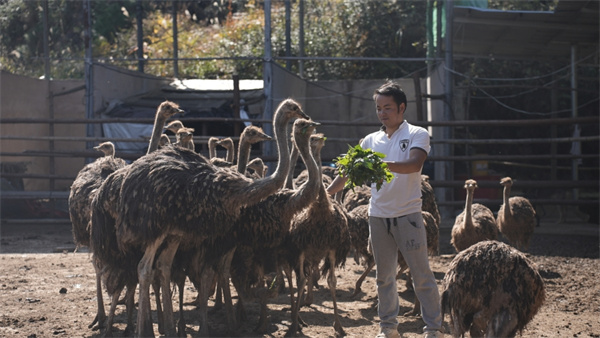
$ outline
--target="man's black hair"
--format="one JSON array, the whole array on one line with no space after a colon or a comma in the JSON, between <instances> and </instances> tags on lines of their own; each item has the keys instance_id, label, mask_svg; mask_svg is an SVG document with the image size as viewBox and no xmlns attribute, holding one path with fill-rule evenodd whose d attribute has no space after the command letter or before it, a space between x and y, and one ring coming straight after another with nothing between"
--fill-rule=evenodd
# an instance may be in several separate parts
<instances>
[{"instance_id":1,"label":"man's black hair","mask_svg":"<svg viewBox=\"0 0 600 338\"><path fill-rule=\"evenodd\" d=\"M375 90L373 97L374 101L377 95L392 96L397 105L404 103L406 110L407 104L407 100L406 95L403 91L399 84L394 81L390 80Z\"/></svg>"}]
</instances>

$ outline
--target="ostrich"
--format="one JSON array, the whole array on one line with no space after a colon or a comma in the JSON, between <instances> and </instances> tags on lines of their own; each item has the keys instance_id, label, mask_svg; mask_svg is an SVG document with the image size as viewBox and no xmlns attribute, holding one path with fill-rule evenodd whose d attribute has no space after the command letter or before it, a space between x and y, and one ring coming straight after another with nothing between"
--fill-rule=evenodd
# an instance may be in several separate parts
<instances>
[{"instance_id":1,"label":"ostrich","mask_svg":"<svg viewBox=\"0 0 600 338\"><path fill-rule=\"evenodd\" d=\"M100 158L84 167L78 174L71 186L68 201L70 218L72 223L72 229L74 242L78 248L82 246L90 246L90 231L89 226L91 215L91 203L98 189L107 176L117 170L126 166L126 162L122 159L114 157L115 151L113 142L105 142L93 148L102 152L106 155ZM92 262L96 273L96 282L98 301L98 311L96 317L89 326L91 328L98 322L97 328L101 328L105 325L106 315L104 309L102 294L100 263L95 258Z\"/></svg>"},{"instance_id":2,"label":"ostrich","mask_svg":"<svg viewBox=\"0 0 600 338\"><path fill-rule=\"evenodd\" d=\"M326 191L323 183L321 181L316 201L294 218L289 236L285 245L287 261L285 268L290 288L291 311L292 323L288 331L288 335L295 335L300 329L299 325L301 320L299 316L299 312L304 291L308 280L312 280L312 272L315 266L318 266L321 260L325 260L322 270L322 274L327 274L327 280L333 302L334 312L334 327L336 336L345 336L339 317L335 292L337 283L334 268L343 266L351 245L351 241L346 213L342 206L335 201L331 200ZM296 274L297 296L295 299L292 284L292 268ZM315 156L316 163L321 164L320 156ZM318 165L320 172L322 166Z\"/></svg>"},{"instance_id":3,"label":"ostrich","mask_svg":"<svg viewBox=\"0 0 600 338\"><path fill-rule=\"evenodd\" d=\"M102 182L108 175L122 167L126 166L126 162L122 159L114 157L115 153L115 148L113 142L105 142L93 148L96 150L103 152L105 156L98 159L82 168L75 179L70 188L70 193L68 201L70 218L73 226L73 235L74 241L77 247L90 245L90 238L88 226L90 219L90 203L94 195L96 189L100 186Z\"/></svg>"},{"instance_id":4,"label":"ostrich","mask_svg":"<svg viewBox=\"0 0 600 338\"><path fill-rule=\"evenodd\" d=\"M179 129L184 128L184 127L183 123L179 120L174 120L172 121L164 127L165 130L169 130L170 131L174 134L176 134Z\"/></svg>"},{"instance_id":5,"label":"ostrich","mask_svg":"<svg viewBox=\"0 0 600 338\"><path fill-rule=\"evenodd\" d=\"M429 175L421 175L421 184L422 206L422 210L429 212L434 218L438 225L438 227L441 223L441 218L437 204L434 191L432 187L429 182Z\"/></svg>"},{"instance_id":6,"label":"ostrich","mask_svg":"<svg viewBox=\"0 0 600 338\"><path fill-rule=\"evenodd\" d=\"M176 137L177 141L174 145L183 147L189 149L193 151L195 150L195 148L193 140L193 135L194 129L192 128L188 128L184 127L177 130Z\"/></svg>"},{"instance_id":7,"label":"ostrich","mask_svg":"<svg viewBox=\"0 0 600 338\"><path fill-rule=\"evenodd\" d=\"M321 185L319 170L310 150L309 141L315 148L313 156L317 157L323 147L325 139L322 134L311 135L318 123L308 120L296 120L293 127L293 139L309 171L309 179L307 183L295 190L283 189L252 206L243 208L239 219L236 243L237 247L232 263L232 280L238 292L239 298L237 305L238 317L242 320L245 314L243 303L254 294L260 299L261 313L258 325L255 330L259 332L266 332L268 326L267 309L267 299L277 293L277 288L264 289L265 274L274 274L278 272L280 254L290 227L292 218L313 202L313 197L319 192ZM275 282L281 285L284 281L279 279Z\"/></svg>"},{"instance_id":8,"label":"ostrich","mask_svg":"<svg viewBox=\"0 0 600 338\"><path fill-rule=\"evenodd\" d=\"M284 184L289 164L289 152L286 135L287 124L291 118L309 118L294 100L286 99L278 106L273 123L280 158L276 170L271 176L254 181L234 172L216 168L203 156L182 148L165 148L143 156L130 165L123 178L117 206L117 237L119 246L123 251L132 246L143 247L144 254L138 265L139 289L139 306L136 336L154 336L150 314L149 289L154 273L158 273L161 279L161 287L164 293L163 302L166 335L175 335L169 283L172 260L181 242L199 242L228 234L240 215L240 208L257 203L277 191ZM201 329L203 334L208 334L205 324ZM162 252L154 258L162 246Z\"/></svg>"},{"instance_id":9,"label":"ostrich","mask_svg":"<svg viewBox=\"0 0 600 338\"><path fill-rule=\"evenodd\" d=\"M536 314L545 300L545 288L543 280L533 263L522 253L508 245L497 241L481 241L458 253L451 263L442 282L442 292L441 296L442 314L448 313L450 317L450 331L453 337L462 337L468 330L471 337L515 337L518 331L521 335L524 328Z\"/></svg>"},{"instance_id":10,"label":"ostrich","mask_svg":"<svg viewBox=\"0 0 600 338\"><path fill-rule=\"evenodd\" d=\"M522 251L526 250L529 246L529 242L536 225L536 214L535 210L527 198L519 196L509 198L513 181L509 176L501 179L500 184L504 186L503 197L503 203L498 212L496 220L500 232L518 249Z\"/></svg>"},{"instance_id":11,"label":"ostrich","mask_svg":"<svg viewBox=\"0 0 600 338\"><path fill-rule=\"evenodd\" d=\"M498 235L498 228L493 213L485 206L477 203L473 204L473 197L474 191L477 187L477 181L468 178L465 182L464 188L467 190L466 196L465 209L456 217L454 225L451 232L451 243L458 253L459 252L480 241L487 240L495 240Z\"/></svg>"},{"instance_id":12,"label":"ostrich","mask_svg":"<svg viewBox=\"0 0 600 338\"><path fill-rule=\"evenodd\" d=\"M268 167L266 166L261 158L258 157L253 159L248 162L247 167L248 169L252 169L260 178L265 177L268 170Z\"/></svg>"}]
</instances>

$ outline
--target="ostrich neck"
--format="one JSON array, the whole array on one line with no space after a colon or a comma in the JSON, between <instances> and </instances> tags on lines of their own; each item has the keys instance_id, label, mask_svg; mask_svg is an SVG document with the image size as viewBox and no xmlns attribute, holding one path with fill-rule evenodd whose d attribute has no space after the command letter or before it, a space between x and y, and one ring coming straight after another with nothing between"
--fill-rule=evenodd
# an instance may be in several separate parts
<instances>
[{"instance_id":1,"label":"ostrich neck","mask_svg":"<svg viewBox=\"0 0 600 338\"><path fill-rule=\"evenodd\" d=\"M158 146L162 132L163 129L166 121L166 118L161 115L160 112L157 112L153 128L153 130L149 145L147 152L147 154L148 154L158 149Z\"/></svg>"},{"instance_id":2,"label":"ostrich neck","mask_svg":"<svg viewBox=\"0 0 600 338\"><path fill-rule=\"evenodd\" d=\"M467 189L467 195L465 207L465 226L468 227L473 225L472 220L472 210L473 194L473 190L469 189Z\"/></svg>"},{"instance_id":3,"label":"ostrich neck","mask_svg":"<svg viewBox=\"0 0 600 338\"><path fill-rule=\"evenodd\" d=\"M208 146L209 154L209 158L213 158L216 157L216 144L213 142L209 142Z\"/></svg>"},{"instance_id":4,"label":"ostrich neck","mask_svg":"<svg viewBox=\"0 0 600 338\"><path fill-rule=\"evenodd\" d=\"M504 187L503 196L503 201L504 207L503 211L505 218L507 218L511 216L511 212L509 203L509 199L511 188L510 186L506 186Z\"/></svg>"},{"instance_id":5,"label":"ostrich neck","mask_svg":"<svg viewBox=\"0 0 600 338\"><path fill-rule=\"evenodd\" d=\"M321 174L315 157L319 157L320 150L317 150L314 155L311 155L309 143L299 145L299 151L306 166L308 174L308 178L306 183L298 189L303 192L298 195L307 199L312 199L315 193L319 192L323 185L320 178Z\"/></svg>"},{"instance_id":6,"label":"ostrich neck","mask_svg":"<svg viewBox=\"0 0 600 338\"><path fill-rule=\"evenodd\" d=\"M290 155L290 165L287 178L286 177L285 187L289 189L293 189L293 178L295 166L299 155L299 151L295 145L292 146L292 151ZM306 159L303 157L306 155L302 155L305 162L306 164ZM309 161L315 161L313 160L311 155L311 160Z\"/></svg>"},{"instance_id":7,"label":"ostrich neck","mask_svg":"<svg viewBox=\"0 0 600 338\"><path fill-rule=\"evenodd\" d=\"M238 172L244 174L246 171L249 160L251 149L251 144L244 139L240 139L240 142L238 152L238 161L237 166Z\"/></svg>"},{"instance_id":8,"label":"ostrich neck","mask_svg":"<svg viewBox=\"0 0 600 338\"><path fill-rule=\"evenodd\" d=\"M323 182L322 175L323 177L322 168L321 151L319 148L315 153L315 160L317 164L320 185L319 190L319 198L321 201L325 201L330 204L329 198L324 185Z\"/></svg>"},{"instance_id":9,"label":"ostrich neck","mask_svg":"<svg viewBox=\"0 0 600 338\"><path fill-rule=\"evenodd\" d=\"M227 148L226 157L226 161L233 163L234 159L234 151L233 147L228 146Z\"/></svg>"}]
</instances>

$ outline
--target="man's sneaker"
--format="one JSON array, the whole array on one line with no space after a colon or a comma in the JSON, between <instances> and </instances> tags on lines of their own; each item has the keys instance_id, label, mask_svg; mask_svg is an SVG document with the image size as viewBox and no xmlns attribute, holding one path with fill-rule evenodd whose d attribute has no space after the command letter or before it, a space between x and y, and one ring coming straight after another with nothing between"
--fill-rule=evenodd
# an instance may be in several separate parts
<instances>
[{"instance_id":1,"label":"man's sneaker","mask_svg":"<svg viewBox=\"0 0 600 338\"><path fill-rule=\"evenodd\" d=\"M378 338L399 338L400 336L398 330L395 328L387 327L383 327L382 329L381 327L380 333L375 337Z\"/></svg>"},{"instance_id":2,"label":"man's sneaker","mask_svg":"<svg viewBox=\"0 0 600 338\"><path fill-rule=\"evenodd\" d=\"M434 330L436 331L425 331L424 334L424 338L440 338L444 337L443 333L440 331Z\"/></svg>"}]
</instances>

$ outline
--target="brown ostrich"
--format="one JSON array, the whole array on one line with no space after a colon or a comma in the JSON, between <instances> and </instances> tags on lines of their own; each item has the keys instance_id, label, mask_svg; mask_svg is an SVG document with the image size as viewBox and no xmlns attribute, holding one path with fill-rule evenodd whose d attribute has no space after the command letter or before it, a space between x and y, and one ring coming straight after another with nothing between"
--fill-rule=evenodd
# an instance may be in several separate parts
<instances>
[{"instance_id":1,"label":"brown ostrich","mask_svg":"<svg viewBox=\"0 0 600 338\"><path fill-rule=\"evenodd\" d=\"M256 328L257 332L265 333L268 327L267 308L267 302L269 298L277 294L278 288L270 287L272 279L268 278L265 288L265 275L277 275L280 264L279 258L286 238L289 233L292 218L314 201L314 196L319 192L321 184L319 170L310 150L309 141L318 138L319 144L315 146L315 156L317 156L324 144L324 138L321 133L314 137L310 137L318 123L307 120L296 120L293 127L293 139L309 171L309 181L296 190L283 189L252 206L243 208L241 212L240 222L236 225L238 236L235 240L237 247L232 263L232 280L238 292L239 300L237 304L238 318L242 320L245 316L244 303L252 298L258 298L261 306L260 319ZM276 284L282 285L282 277L278 277Z\"/></svg>"},{"instance_id":2,"label":"brown ostrich","mask_svg":"<svg viewBox=\"0 0 600 338\"><path fill-rule=\"evenodd\" d=\"M176 146L180 146L188 149L194 151L195 149L193 138L193 134L194 130L193 128L181 127L176 133L176 143L173 144Z\"/></svg>"},{"instance_id":3,"label":"brown ostrich","mask_svg":"<svg viewBox=\"0 0 600 338\"><path fill-rule=\"evenodd\" d=\"M504 186L503 197L503 203L498 212L496 220L499 230L510 242L514 246L519 250L524 251L528 249L530 240L537 222L535 210L529 200L520 196L515 196L509 198L513 181L509 176L501 179L500 184Z\"/></svg>"},{"instance_id":4,"label":"brown ostrich","mask_svg":"<svg viewBox=\"0 0 600 338\"><path fill-rule=\"evenodd\" d=\"M421 175L421 184L422 206L422 210L429 212L434 218L439 226L441 223L441 218L437 204L435 195L434 190L430 184L428 175Z\"/></svg>"},{"instance_id":5,"label":"brown ostrich","mask_svg":"<svg viewBox=\"0 0 600 338\"><path fill-rule=\"evenodd\" d=\"M477 187L477 181L468 178L465 182L464 188L467 190L466 196L465 209L456 217L454 225L451 232L451 243L458 253L459 252L478 242L485 240L495 240L498 235L498 228L493 214L490 209L483 205L477 203L473 204L473 199L474 191Z\"/></svg>"},{"instance_id":6,"label":"brown ostrich","mask_svg":"<svg viewBox=\"0 0 600 338\"><path fill-rule=\"evenodd\" d=\"M468 330L471 337L515 337L517 333L521 334L524 328L536 314L545 300L545 284L534 264L525 255L508 245L497 241L481 241L458 253L451 263L442 282L442 317L446 312L450 317L450 332L453 337L462 337Z\"/></svg>"},{"instance_id":7,"label":"brown ostrich","mask_svg":"<svg viewBox=\"0 0 600 338\"><path fill-rule=\"evenodd\" d=\"M144 248L144 255L138 265L139 291L139 305L136 336L153 336L149 297L149 289L155 272L160 276L163 295L163 306L166 335L175 335L172 306L170 293L171 263L180 243L199 242L228 234L240 215L240 208L257 203L275 192L284 184L289 164L289 152L286 134L287 124L291 118L308 118L295 101L288 99L280 104L274 116L274 131L277 141L279 160L276 170L271 176L254 181L238 173L216 168L203 156L182 148L165 148L143 156L130 165L123 178L117 208L117 237L120 249L124 251L131 246ZM208 330L205 324L200 330L202 334L207 334ZM162 246L162 251L155 257Z\"/></svg>"},{"instance_id":8,"label":"brown ostrich","mask_svg":"<svg viewBox=\"0 0 600 338\"><path fill-rule=\"evenodd\" d=\"M288 335L296 335L300 330L300 321L299 312L305 288L308 280L312 280L312 271L323 260L322 274L327 276L327 280L333 302L334 312L334 327L336 336L344 336L344 331L339 318L335 293L337 283L335 273L335 268L343 266L351 246L351 242L346 213L342 206L330 198L326 191L325 186L321 183L316 201L293 219L291 231L285 245L287 261L285 268L290 288L291 312L292 323L288 331ZM294 297L292 278L292 268L296 274L297 297ZM320 171L322 166L320 156L314 156Z\"/></svg>"},{"instance_id":9,"label":"brown ostrich","mask_svg":"<svg viewBox=\"0 0 600 338\"><path fill-rule=\"evenodd\" d=\"M70 218L73 226L73 238L77 247L90 245L90 235L88 227L90 219L90 204L96 190L107 176L120 168L126 166L126 162L122 159L114 157L115 153L115 148L113 142L105 142L93 148L96 150L103 152L105 156L98 159L82 168L75 179L70 188L70 193L68 201Z\"/></svg>"},{"instance_id":10,"label":"brown ostrich","mask_svg":"<svg viewBox=\"0 0 600 338\"><path fill-rule=\"evenodd\" d=\"M153 131L151 136L147 153L148 154L158 149L159 144L161 137L163 129L167 119L172 116L179 113L184 115L184 111L175 103L170 101L163 101L159 106L157 110L157 114L155 116L155 120L153 128Z\"/></svg>"},{"instance_id":11,"label":"brown ostrich","mask_svg":"<svg viewBox=\"0 0 600 338\"><path fill-rule=\"evenodd\" d=\"M91 203L103 181L112 173L121 168L126 167L126 162L119 158L114 158L115 150L113 142L105 142L93 148L102 152L106 155L100 158L84 167L78 174L70 188L70 194L68 199L69 213L72 224L72 229L74 242L78 248L82 246L90 246L90 231L89 227L91 216ZM97 328L103 328L105 324L106 318L102 295L101 270L101 264L95 258L92 262L96 273L97 303L98 308L96 317L90 325L90 329L97 323Z\"/></svg>"},{"instance_id":12,"label":"brown ostrich","mask_svg":"<svg viewBox=\"0 0 600 338\"><path fill-rule=\"evenodd\" d=\"M260 178L265 177L268 170L268 168L264 163L262 159L258 157L256 157L248 162L247 167L247 168L253 170Z\"/></svg>"}]
</instances>

